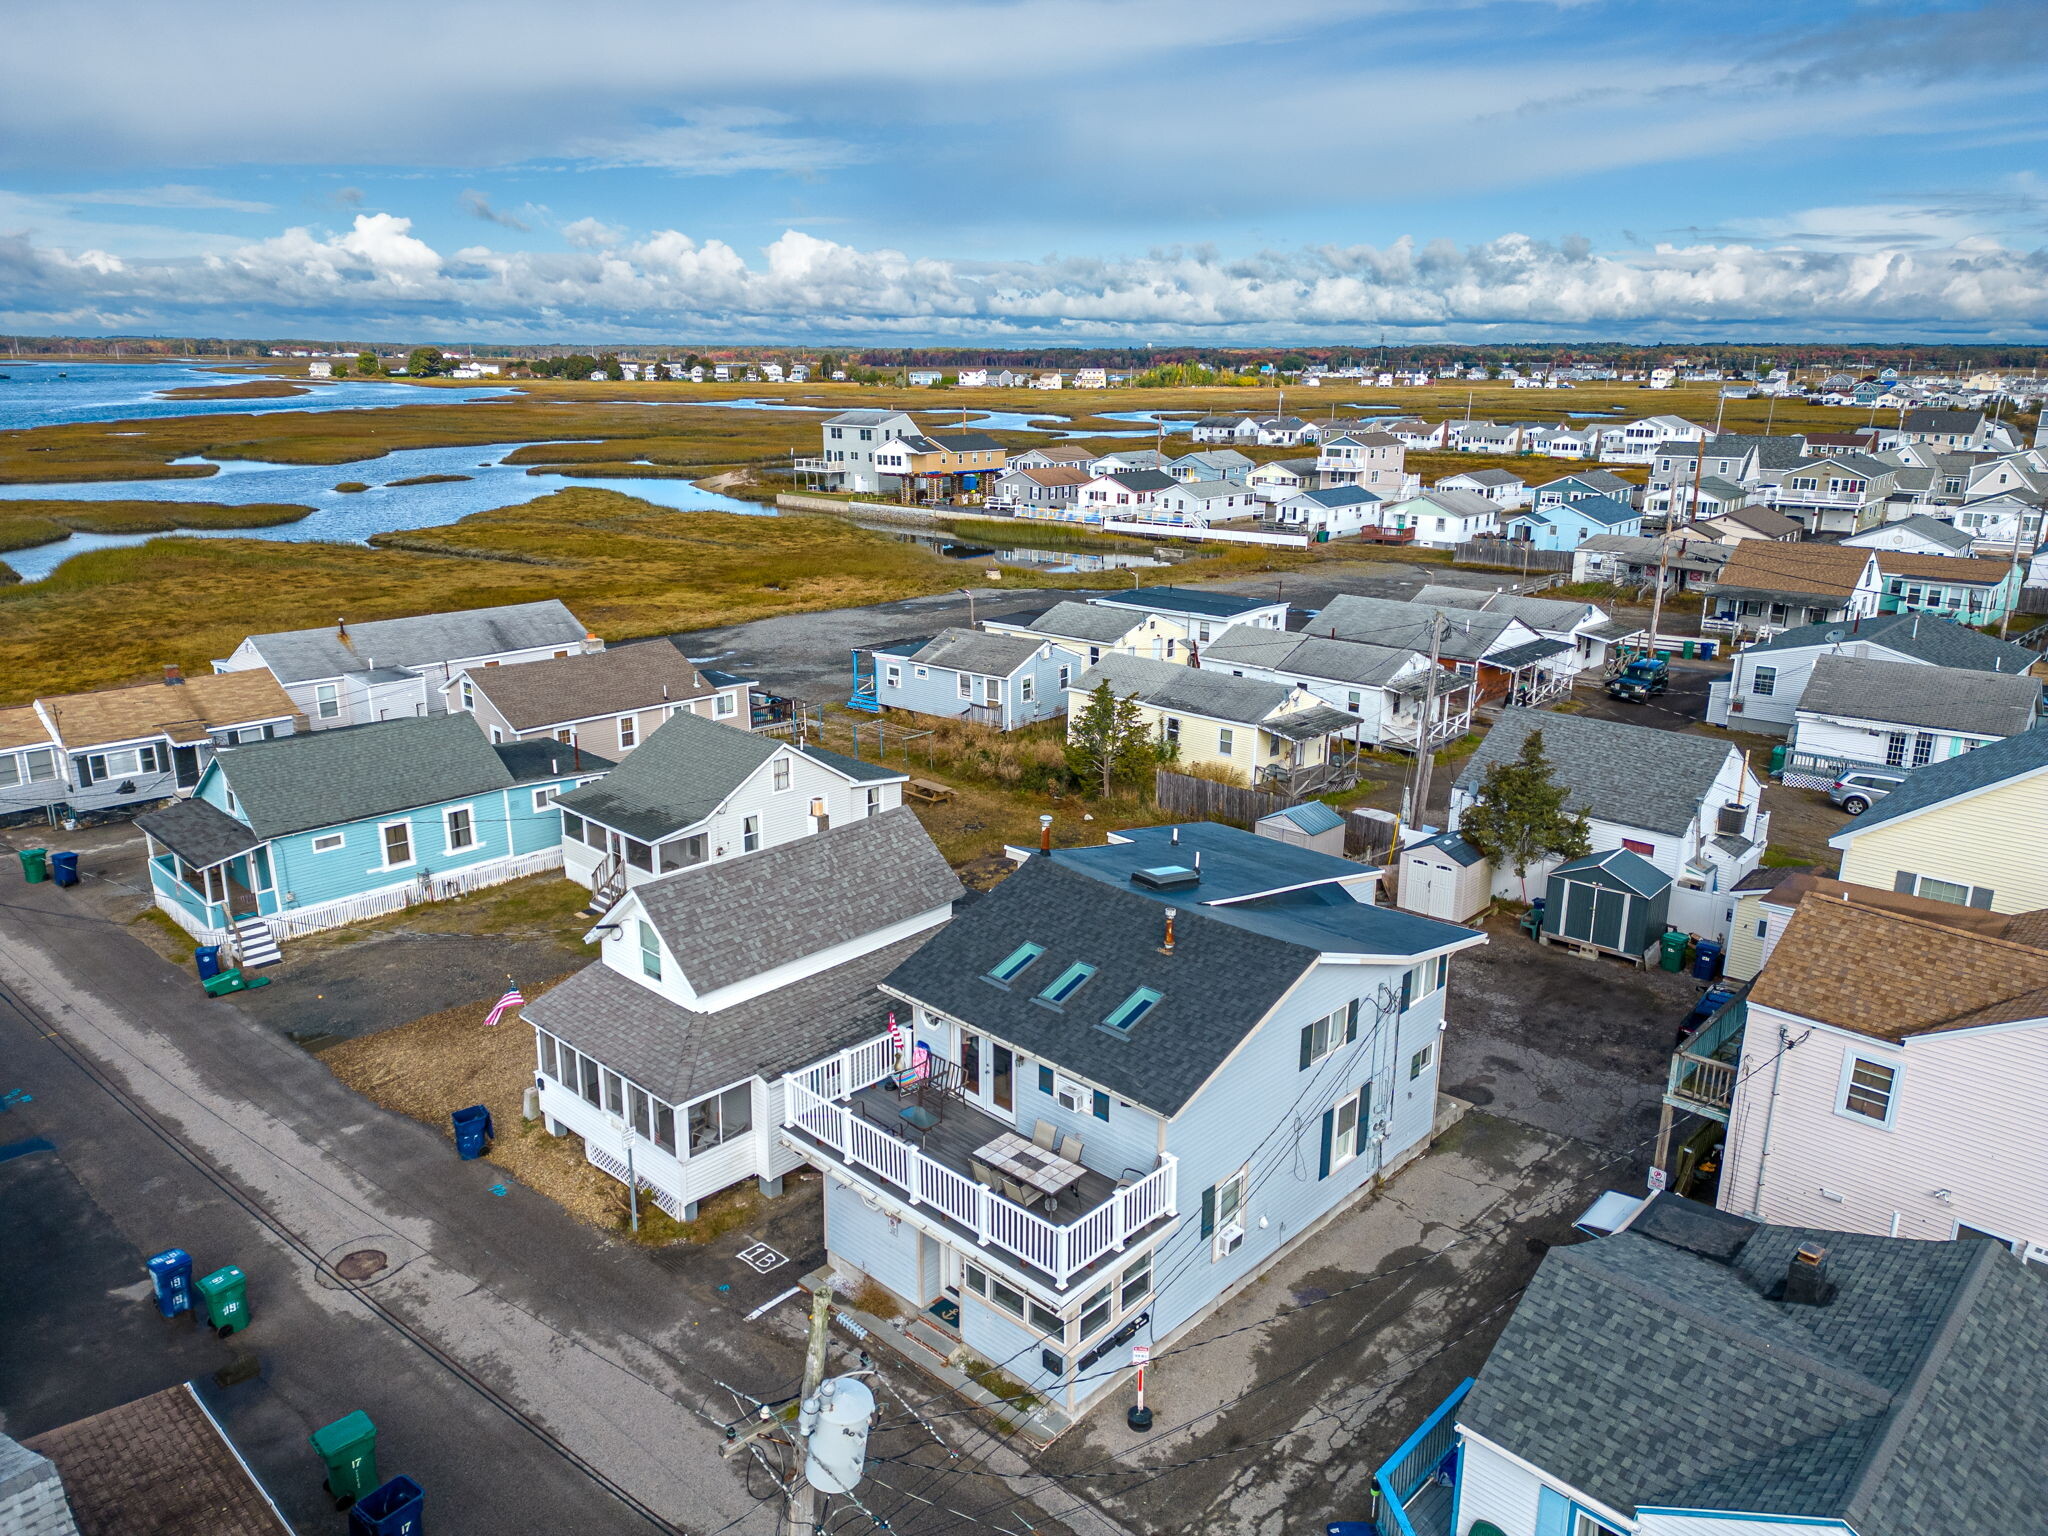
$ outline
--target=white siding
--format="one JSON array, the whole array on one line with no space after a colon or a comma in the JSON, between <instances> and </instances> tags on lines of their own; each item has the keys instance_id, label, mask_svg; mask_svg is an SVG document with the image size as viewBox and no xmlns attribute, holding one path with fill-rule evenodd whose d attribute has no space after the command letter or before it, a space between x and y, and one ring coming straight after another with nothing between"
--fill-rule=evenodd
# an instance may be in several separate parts
<instances>
[{"instance_id":1,"label":"white siding","mask_svg":"<svg viewBox=\"0 0 2048 1536\"><path fill-rule=\"evenodd\" d=\"M1539 1497L1544 1482L1524 1465L1498 1453L1487 1442L1461 1434L1462 1449L1458 1488L1458 1523L1462 1530L1469 1530L1474 1523L1483 1519L1497 1526L1505 1536L1535 1536Z\"/></svg>"},{"instance_id":2,"label":"white siding","mask_svg":"<svg viewBox=\"0 0 2048 1536\"><path fill-rule=\"evenodd\" d=\"M1770 1222L1881 1234L1944 1241L1959 1222L2017 1241L2048 1245L2048 1124L2039 1111L2048 1090L2048 1024L2008 1025L1916 1036L1897 1046L1846 1031L1802 1024L1767 1008L1752 1008L1745 1029L1741 1086L1731 1121L1721 1207ZM1893 1121L1889 1126L1837 1111L1845 1060L1852 1053L1899 1069ZM1795 1044L1780 1055L1780 1025Z\"/></svg>"},{"instance_id":3,"label":"white siding","mask_svg":"<svg viewBox=\"0 0 2048 1536\"><path fill-rule=\"evenodd\" d=\"M1817 1523L1811 1520L1776 1520L1754 1515L1721 1516L1687 1513L1646 1513L1639 1516L1636 1536L1829 1536L1833 1533L1849 1533L1852 1528L1840 1522L1830 1521Z\"/></svg>"}]
</instances>

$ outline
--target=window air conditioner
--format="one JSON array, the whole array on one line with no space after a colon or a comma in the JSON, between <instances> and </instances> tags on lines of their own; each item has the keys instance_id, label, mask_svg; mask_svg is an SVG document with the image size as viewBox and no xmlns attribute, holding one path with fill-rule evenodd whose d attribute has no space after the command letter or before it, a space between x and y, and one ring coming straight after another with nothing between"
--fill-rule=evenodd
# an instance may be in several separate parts
<instances>
[{"instance_id":1,"label":"window air conditioner","mask_svg":"<svg viewBox=\"0 0 2048 1536\"><path fill-rule=\"evenodd\" d=\"M1245 1229L1240 1223L1234 1222L1218 1230L1215 1240L1215 1257L1219 1260L1229 1256L1242 1246L1246 1234Z\"/></svg>"},{"instance_id":2,"label":"window air conditioner","mask_svg":"<svg viewBox=\"0 0 2048 1536\"><path fill-rule=\"evenodd\" d=\"M1064 1077L1055 1077L1055 1098L1062 1108L1074 1112L1081 1111L1088 1098L1088 1090L1082 1085Z\"/></svg>"}]
</instances>

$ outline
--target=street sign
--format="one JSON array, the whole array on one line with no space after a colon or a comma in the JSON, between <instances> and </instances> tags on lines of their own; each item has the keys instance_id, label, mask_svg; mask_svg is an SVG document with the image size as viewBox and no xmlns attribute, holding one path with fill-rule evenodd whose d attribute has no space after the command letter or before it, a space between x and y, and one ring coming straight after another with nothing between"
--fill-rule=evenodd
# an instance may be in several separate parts
<instances>
[{"instance_id":1,"label":"street sign","mask_svg":"<svg viewBox=\"0 0 2048 1536\"><path fill-rule=\"evenodd\" d=\"M1132 1365L1144 1365L1149 1359L1149 1346L1142 1344L1132 1345Z\"/></svg>"},{"instance_id":2,"label":"street sign","mask_svg":"<svg viewBox=\"0 0 2048 1536\"><path fill-rule=\"evenodd\" d=\"M1666 1171L1660 1168L1653 1168L1648 1174L1648 1188L1652 1194L1662 1193L1668 1189L1669 1177Z\"/></svg>"}]
</instances>

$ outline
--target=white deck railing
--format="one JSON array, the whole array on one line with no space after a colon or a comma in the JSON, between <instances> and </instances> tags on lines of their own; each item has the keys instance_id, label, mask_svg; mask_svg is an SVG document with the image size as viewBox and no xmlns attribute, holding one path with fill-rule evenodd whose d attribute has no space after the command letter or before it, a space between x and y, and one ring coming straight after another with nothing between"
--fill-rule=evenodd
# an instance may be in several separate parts
<instances>
[{"instance_id":1,"label":"white deck railing","mask_svg":"<svg viewBox=\"0 0 2048 1536\"><path fill-rule=\"evenodd\" d=\"M845 1100L893 1072L896 1052L887 1035L854 1046L785 1078L784 1127L801 1131L851 1169L868 1169L905 1196L912 1207L925 1206L967 1229L979 1244L1002 1249L1067 1288L1072 1278L1104 1255L1122 1250L1129 1238L1155 1220L1177 1214L1177 1161L1163 1154L1160 1167L1069 1224L1055 1224L930 1157L910 1143L855 1115Z\"/></svg>"}]
</instances>

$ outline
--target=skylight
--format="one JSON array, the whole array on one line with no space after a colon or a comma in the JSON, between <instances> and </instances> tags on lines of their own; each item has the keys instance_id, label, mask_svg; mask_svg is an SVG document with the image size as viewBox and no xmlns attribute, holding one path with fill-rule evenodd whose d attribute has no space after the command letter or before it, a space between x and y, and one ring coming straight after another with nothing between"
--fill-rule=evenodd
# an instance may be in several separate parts
<instances>
[{"instance_id":1,"label":"skylight","mask_svg":"<svg viewBox=\"0 0 2048 1536\"><path fill-rule=\"evenodd\" d=\"M1152 988L1140 988L1132 993L1129 997L1107 1016L1104 1022L1107 1027L1121 1032L1129 1030L1161 1000L1162 994Z\"/></svg>"},{"instance_id":2,"label":"skylight","mask_svg":"<svg viewBox=\"0 0 2048 1536\"><path fill-rule=\"evenodd\" d=\"M1013 979L1044 953L1043 946L1027 942L1019 947L988 972L995 979L1006 982Z\"/></svg>"},{"instance_id":3,"label":"skylight","mask_svg":"<svg viewBox=\"0 0 2048 1536\"><path fill-rule=\"evenodd\" d=\"M1095 972L1095 967L1085 963L1077 962L1071 965L1038 995L1043 1000L1054 1004L1062 1003L1074 994Z\"/></svg>"}]
</instances>

